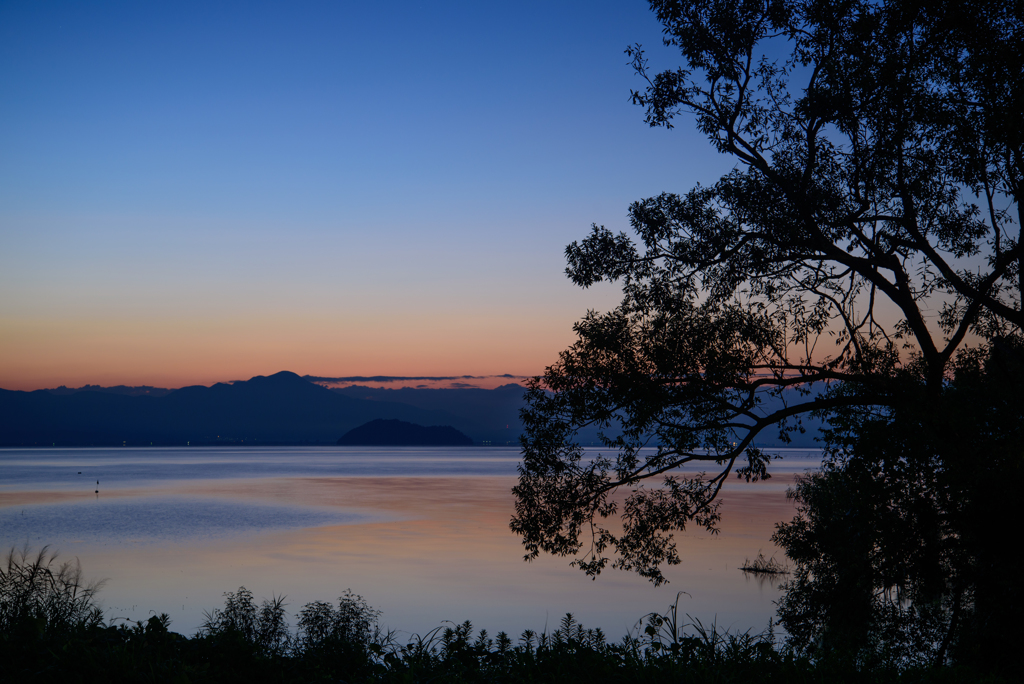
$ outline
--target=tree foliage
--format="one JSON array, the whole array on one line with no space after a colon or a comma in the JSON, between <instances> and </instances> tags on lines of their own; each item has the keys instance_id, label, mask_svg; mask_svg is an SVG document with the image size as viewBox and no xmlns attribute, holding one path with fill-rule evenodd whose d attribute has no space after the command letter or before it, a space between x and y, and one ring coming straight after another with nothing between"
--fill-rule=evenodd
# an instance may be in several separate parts
<instances>
[{"instance_id":1,"label":"tree foliage","mask_svg":"<svg viewBox=\"0 0 1024 684\"><path fill-rule=\"evenodd\" d=\"M717 495L731 472L750 480L768 477L769 457L756 448L758 436L774 430L785 440L808 413L830 418L867 411L887 418L898 399L912 392L925 408L939 402L957 366L1021 335L1024 249L1019 238L1024 136L1024 3L987 0L960 2L773 0L653 0L668 45L679 50L685 66L654 73L640 45L626 51L646 87L632 94L650 125L671 128L682 116L693 122L717 150L735 160L735 169L710 185L641 200L628 209L633 236L596 226L587 238L566 248L568 276L583 288L604 280L622 284L623 300L614 311L587 314L575 327L578 340L528 388L522 463L512 529L522 536L529 559L543 552L575 556L577 565L593 576L611 564L662 583L664 565L681 562L672 535L690 522L714 531L719 520ZM591 458L576 441L578 429L597 425L604 431L602 456ZM911 421L904 428L911 443L933 426ZM686 464L701 466L703 475L681 473Z\"/></svg>"},{"instance_id":2,"label":"tree foliage","mask_svg":"<svg viewBox=\"0 0 1024 684\"><path fill-rule=\"evenodd\" d=\"M938 398L925 396L923 385L909 385L885 407L865 406L836 417L827 433L827 459L823 471L803 477L791 495L798 502L799 514L792 522L779 525L774 539L797 565L779 605L779 617L795 650L813 656L841 657L865 665L931 665L972 662L991 670L1014 662L1020 633L1019 612L1024 602L1018 576L1023 551L1005 533L1015 511L1016 490L1024 471L1024 354L1005 343L994 347L987 359L964 359Z\"/></svg>"}]
</instances>

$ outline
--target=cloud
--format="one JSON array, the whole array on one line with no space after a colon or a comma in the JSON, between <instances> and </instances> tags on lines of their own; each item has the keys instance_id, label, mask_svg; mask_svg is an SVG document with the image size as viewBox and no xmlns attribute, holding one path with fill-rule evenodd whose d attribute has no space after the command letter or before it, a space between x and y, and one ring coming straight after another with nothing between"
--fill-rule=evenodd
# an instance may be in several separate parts
<instances>
[{"instance_id":1,"label":"cloud","mask_svg":"<svg viewBox=\"0 0 1024 684\"><path fill-rule=\"evenodd\" d=\"M307 375L302 377L310 382L321 383L339 383L362 382L384 383L422 381L436 382L470 380L486 380L495 378L518 379L524 379L530 376L520 376L508 374L477 376L472 375L450 376L360 376L328 377Z\"/></svg>"},{"instance_id":2,"label":"cloud","mask_svg":"<svg viewBox=\"0 0 1024 684\"><path fill-rule=\"evenodd\" d=\"M420 389L491 389L511 383L516 384L530 377L510 374L490 375L428 376L343 376L334 377L305 375L303 379L330 388L341 388L353 386L364 386L380 389L396 389L413 387Z\"/></svg>"}]
</instances>

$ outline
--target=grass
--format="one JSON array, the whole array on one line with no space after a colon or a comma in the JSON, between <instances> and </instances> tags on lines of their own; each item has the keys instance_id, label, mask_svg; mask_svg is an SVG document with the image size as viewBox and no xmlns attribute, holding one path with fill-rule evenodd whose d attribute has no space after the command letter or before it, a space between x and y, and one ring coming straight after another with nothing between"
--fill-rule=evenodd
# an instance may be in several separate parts
<instances>
[{"instance_id":1,"label":"grass","mask_svg":"<svg viewBox=\"0 0 1024 684\"><path fill-rule=\"evenodd\" d=\"M100 584L84 582L78 562L61 563L46 548L34 555L25 550L11 550L0 573L0 662L3 681L230 683L235 682L410 684L417 682L477 682L517 684L524 682L647 682L685 684L720 682L784 682L791 684L830 682L912 683L985 682L999 684L1002 680L951 668L897 672L857 671L799 657L777 644L771 625L763 633L731 633L679 612L678 600L663 614L649 613L620 642L611 642L600 629L586 628L568 613L553 632L524 631L517 640L502 631L493 636L469 623L444 623L430 632L403 640L379 626L380 613L348 590L334 603L314 601L298 611L295 631L289 625L283 596L257 602L245 587L226 593L224 606L208 612L201 630L191 638L172 632L168 616L154 616L147 621L107 624L94 601Z\"/></svg>"},{"instance_id":2,"label":"grass","mask_svg":"<svg viewBox=\"0 0 1024 684\"><path fill-rule=\"evenodd\" d=\"M771 576L787 574L789 571L787 567L775 559L774 554L770 559L765 557L760 550L757 556L753 561L745 559L743 564L739 569L744 572L756 575Z\"/></svg>"},{"instance_id":3,"label":"grass","mask_svg":"<svg viewBox=\"0 0 1024 684\"><path fill-rule=\"evenodd\" d=\"M6 631L31 624L38 629L53 631L63 631L101 624L103 616L93 600L104 582L84 582L79 561L57 562L57 555L45 547L35 554L26 546L20 549L11 548L0 567L0 630Z\"/></svg>"}]
</instances>

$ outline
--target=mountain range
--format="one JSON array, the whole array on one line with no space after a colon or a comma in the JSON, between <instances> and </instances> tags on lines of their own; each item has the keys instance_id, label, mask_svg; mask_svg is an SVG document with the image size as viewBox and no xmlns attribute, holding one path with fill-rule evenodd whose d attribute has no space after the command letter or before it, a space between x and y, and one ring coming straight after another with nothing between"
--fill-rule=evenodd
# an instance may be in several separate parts
<instances>
[{"instance_id":1,"label":"mountain range","mask_svg":"<svg viewBox=\"0 0 1024 684\"><path fill-rule=\"evenodd\" d=\"M270 376L258 376L249 380L172 390L152 387L104 387L60 388L27 392L0 389L0 446L241 445L333 445L348 431L376 419L399 420L423 426L451 426L480 445L517 446L522 427L518 413L523 404L524 387L510 383L494 389L437 389L415 388L385 389L357 386L330 389L285 370ZM815 447L813 438L819 423L807 420L808 433L795 435L791 446ZM580 444L598 444L597 430L589 427L578 434ZM757 442L763 447L782 446L775 435L767 430Z\"/></svg>"},{"instance_id":2,"label":"mountain range","mask_svg":"<svg viewBox=\"0 0 1024 684\"><path fill-rule=\"evenodd\" d=\"M335 444L342 434L373 419L396 419L422 425L450 425L472 437L477 443L516 444L519 432L518 413L523 389L515 384L464 396L461 401L447 399L437 403L455 411L432 408L419 396L414 403L393 401L386 395L364 387L353 392L370 396L362 399L351 392L333 391L287 371L244 381L203 386L191 386L175 390L87 387L76 390L65 388L27 392L0 390L0 446L67 446L245 444ZM422 393L446 390L418 390Z\"/></svg>"}]
</instances>

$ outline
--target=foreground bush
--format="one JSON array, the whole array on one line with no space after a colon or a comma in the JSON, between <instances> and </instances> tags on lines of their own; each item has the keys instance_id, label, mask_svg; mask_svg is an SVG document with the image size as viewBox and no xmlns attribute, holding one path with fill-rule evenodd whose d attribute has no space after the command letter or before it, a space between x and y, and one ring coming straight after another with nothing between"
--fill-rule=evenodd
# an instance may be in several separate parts
<instances>
[{"instance_id":1,"label":"foreground bush","mask_svg":"<svg viewBox=\"0 0 1024 684\"><path fill-rule=\"evenodd\" d=\"M98 585L83 583L78 564L57 564L54 555L45 550L36 556L12 550L0 575L0 657L5 666L0 672L0 681L37 682L347 682L351 683L476 682L514 683L523 682L669 682L686 684L725 682L1003 682L1000 678L983 679L975 672L948 668L856 671L824 660L812 661L780 648L772 632L733 634L680 614L676 604L663 615L649 614L619 643L610 643L600 629L587 629L568 614L552 633L524 632L516 641L503 632L491 637L485 630L475 631L469 622L444 626L402 642L378 625L379 614L359 596L346 591L336 604L316 601L300 609L294 634L288 624L283 596L257 603L246 588L225 594L225 606L208 613L200 631L191 638L171 632L168 616L151 617L147 622L107 625L94 601Z\"/></svg>"},{"instance_id":2,"label":"foreground bush","mask_svg":"<svg viewBox=\"0 0 1024 684\"><path fill-rule=\"evenodd\" d=\"M12 548L0 568L0 629L7 637L19 630L29 629L41 636L49 634L61 634L101 624L103 617L93 600L103 583L86 583L83 579L78 561L57 563L56 555L45 546L33 556L27 546L19 550Z\"/></svg>"}]
</instances>

